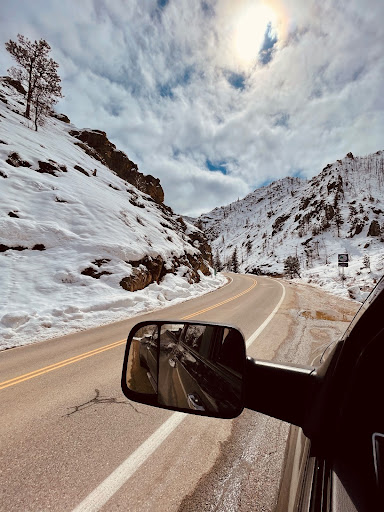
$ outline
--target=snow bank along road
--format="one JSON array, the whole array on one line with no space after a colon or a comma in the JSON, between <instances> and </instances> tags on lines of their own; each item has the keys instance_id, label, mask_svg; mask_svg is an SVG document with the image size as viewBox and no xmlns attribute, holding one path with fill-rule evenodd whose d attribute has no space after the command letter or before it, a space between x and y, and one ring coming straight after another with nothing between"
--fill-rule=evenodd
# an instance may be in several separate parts
<instances>
[{"instance_id":1,"label":"snow bank along road","mask_svg":"<svg viewBox=\"0 0 384 512\"><path fill-rule=\"evenodd\" d=\"M305 330L295 331L295 318L304 318L306 325L311 321L311 312L301 315L297 312L298 298L308 288L282 283L272 279L232 274L230 283L219 290L176 306L121 322L68 336L7 351L0 353L0 400L2 415L0 427L0 486L1 510L75 510L79 511L102 510L158 511L169 510L229 510L249 510L255 506L272 507L277 490L287 426L247 410L234 421L189 416L131 403L121 394L120 375L126 335L133 324L144 319L187 319L223 322L239 326L247 341L248 353L255 357L270 359L281 356L287 360L292 359L286 341L296 333L296 343L292 353L304 359L343 329L356 308L355 304L346 301L342 312L342 301L328 307L333 315L324 328L311 323L312 345L301 343L306 336ZM268 492L258 493L265 472L268 479ZM316 306L328 305L331 295L322 301L316 300ZM321 293L310 288L310 296ZM260 464L255 460L262 455Z\"/></svg>"}]
</instances>

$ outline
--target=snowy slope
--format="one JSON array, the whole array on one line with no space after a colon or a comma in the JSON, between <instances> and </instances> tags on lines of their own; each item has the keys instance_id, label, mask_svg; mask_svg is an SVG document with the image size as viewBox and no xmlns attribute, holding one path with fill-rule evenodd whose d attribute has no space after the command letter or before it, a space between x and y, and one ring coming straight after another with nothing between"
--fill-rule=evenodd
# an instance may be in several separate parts
<instances>
[{"instance_id":1,"label":"snowy slope","mask_svg":"<svg viewBox=\"0 0 384 512\"><path fill-rule=\"evenodd\" d=\"M256 190L241 200L203 215L195 223L204 230L211 243L216 264L229 268L235 247L238 257L240 271L281 275L284 271L284 260L289 256L298 256L301 268L301 277L308 282L317 283L334 292L360 299L371 289L384 270L384 150L364 157L354 157L350 152L345 158L327 166L321 173L310 180L288 177ZM338 253L348 253L350 261L343 280L337 262Z\"/></svg>"},{"instance_id":2,"label":"snowy slope","mask_svg":"<svg viewBox=\"0 0 384 512\"><path fill-rule=\"evenodd\" d=\"M19 111L24 112L24 97L2 79L0 87L0 349L55 336L125 318L206 292L222 284L224 277L213 278L200 250L199 233L193 226L187 225L166 206L155 201L120 178L106 166L82 150L68 132L77 128L52 117L38 132L33 131ZM141 291L131 292L121 286L125 279L127 289L144 287ZM146 281L155 281L145 288ZM208 275L204 276L199 267Z\"/></svg>"}]
</instances>

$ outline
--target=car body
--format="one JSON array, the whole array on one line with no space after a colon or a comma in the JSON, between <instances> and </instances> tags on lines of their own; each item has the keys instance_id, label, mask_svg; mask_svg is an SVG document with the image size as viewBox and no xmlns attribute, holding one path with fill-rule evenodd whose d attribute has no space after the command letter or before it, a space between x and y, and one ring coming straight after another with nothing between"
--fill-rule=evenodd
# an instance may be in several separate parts
<instances>
[{"instance_id":1,"label":"car body","mask_svg":"<svg viewBox=\"0 0 384 512\"><path fill-rule=\"evenodd\" d=\"M323 357L312 366L299 366L245 358L244 340L231 348L232 356L243 358L244 366L239 366L238 379L241 389L234 397L229 410L222 395L216 390L228 384L211 354L188 342L186 333L197 325L192 322L184 324L177 339L162 354L161 343L158 343L158 388L154 396L134 392L127 384L131 338L136 332L134 327L129 337L123 366L122 389L128 398L160 407L216 417L235 417L245 407L274 417L292 424L287 445L284 470L281 482L277 512L372 512L384 510L384 410L383 406L384 376L384 280L383 277L358 312L341 340L327 349ZM201 407L193 407L188 402L175 400L172 394L175 378L171 370L161 369L163 364L172 368L171 360L179 367L179 377L187 372L189 376L179 379L186 382L193 377L195 389L199 388ZM226 326L211 324L198 324L211 334L209 346L215 347L215 333L224 332ZM165 321L153 323L161 333L167 331ZM215 373L215 378L207 378L208 368ZM213 394L215 401L206 398ZM264 393L255 393L261 387Z\"/></svg>"}]
</instances>

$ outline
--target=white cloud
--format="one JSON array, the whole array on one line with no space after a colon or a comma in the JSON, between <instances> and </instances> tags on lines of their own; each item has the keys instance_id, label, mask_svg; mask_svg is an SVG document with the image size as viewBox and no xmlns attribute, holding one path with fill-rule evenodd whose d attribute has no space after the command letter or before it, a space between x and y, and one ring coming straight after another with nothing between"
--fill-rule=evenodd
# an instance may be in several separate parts
<instances>
[{"instance_id":1,"label":"white cloud","mask_svg":"<svg viewBox=\"0 0 384 512\"><path fill-rule=\"evenodd\" d=\"M141 171L159 177L165 190L166 202L180 213L197 213L231 201L269 180L297 172L310 176L318 173L322 167L349 152L363 154L381 149L384 126L384 103L382 93L384 58L382 53L384 4L381 0L351 0L342 6L331 1L273 0L267 2L275 11L275 26L279 39L273 50L271 61L265 66L257 59L260 48L254 47L255 60L244 62L236 52L235 37L237 20L250 4L250 0L191 2L187 0L171 0L161 9L155 1L53 1L3 0L0 27L4 42L19 32L31 38L45 37L51 45L54 58L59 62L65 97L58 106L80 127L100 128L138 164ZM206 168L206 159L212 162L226 162L228 175L210 171ZM0 51L0 67L3 75L12 63L3 46ZM236 89L227 81L231 73L241 73L244 89ZM250 44L263 40L262 32Z\"/></svg>"}]
</instances>

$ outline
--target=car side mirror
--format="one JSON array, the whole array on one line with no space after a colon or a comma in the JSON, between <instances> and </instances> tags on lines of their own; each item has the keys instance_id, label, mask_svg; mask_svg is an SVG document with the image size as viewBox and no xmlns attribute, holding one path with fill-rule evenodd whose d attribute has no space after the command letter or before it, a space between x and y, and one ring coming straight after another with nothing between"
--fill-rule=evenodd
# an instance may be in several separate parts
<instances>
[{"instance_id":1,"label":"car side mirror","mask_svg":"<svg viewBox=\"0 0 384 512\"><path fill-rule=\"evenodd\" d=\"M246 360L245 342L242 334L234 327L210 323L158 321L148 321L137 324L131 331L128 337L124 359L122 377L122 390L127 398L134 401L172 410L223 418L234 418L242 412L244 406L243 388Z\"/></svg>"}]
</instances>

